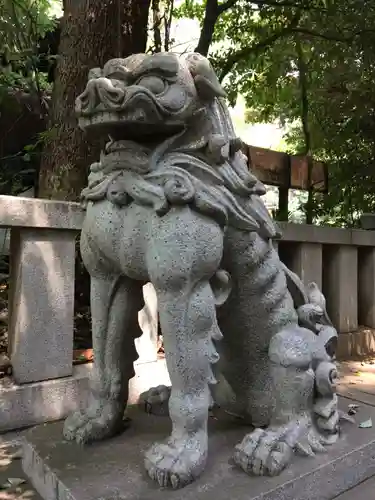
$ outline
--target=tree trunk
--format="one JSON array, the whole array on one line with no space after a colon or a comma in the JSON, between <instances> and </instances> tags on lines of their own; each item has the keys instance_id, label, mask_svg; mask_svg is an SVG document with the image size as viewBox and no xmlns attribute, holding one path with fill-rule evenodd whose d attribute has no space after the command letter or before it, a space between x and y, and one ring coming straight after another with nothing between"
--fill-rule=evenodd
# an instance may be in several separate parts
<instances>
[{"instance_id":1,"label":"tree trunk","mask_svg":"<svg viewBox=\"0 0 375 500\"><path fill-rule=\"evenodd\" d=\"M100 145L89 142L78 128L74 110L75 99L85 88L89 69L93 67L101 67L108 59L119 56L124 57L136 52L146 51L148 16L150 0L65 0L58 62L50 115L50 122L40 168L38 197L74 201L79 199L80 192L86 183L88 167L91 163L99 158Z\"/></svg>"}]
</instances>

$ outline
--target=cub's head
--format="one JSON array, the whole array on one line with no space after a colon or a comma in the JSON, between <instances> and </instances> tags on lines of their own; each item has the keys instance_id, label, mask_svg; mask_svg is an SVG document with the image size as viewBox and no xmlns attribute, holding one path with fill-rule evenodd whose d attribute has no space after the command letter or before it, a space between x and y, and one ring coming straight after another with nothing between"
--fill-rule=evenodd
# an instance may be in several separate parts
<instances>
[{"instance_id":1,"label":"cub's head","mask_svg":"<svg viewBox=\"0 0 375 500\"><path fill-rule=\"evenodd\" d=\"M199 54L189 54L182 57L172 53L159 53L154 55L136 54L123 59L113 59L108 61L102 69L96 68L90 71L86 88L76 101L76 111L78 115L80 127L88 132L94 132L100 135L109 135L115 140L129 139L139 142L155 141L158 136L165 138L174 135L187 126L194 114L206 107L216 98L226 96L208 60Z\"/></svg>"}]
</instances>

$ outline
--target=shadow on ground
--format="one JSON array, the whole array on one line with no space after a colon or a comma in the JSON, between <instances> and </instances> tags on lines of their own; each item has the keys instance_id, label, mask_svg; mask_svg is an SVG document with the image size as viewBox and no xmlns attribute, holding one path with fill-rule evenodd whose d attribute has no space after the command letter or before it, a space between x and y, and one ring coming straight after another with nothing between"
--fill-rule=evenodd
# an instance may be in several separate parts
<instances>
[{"instance_id":1,"label":"shadow on ground","mask_svg":"<svg viewBox=\"0 0 375 500\"><path fill-rule=\"evenodd\" d=\"M20 448L21 438L20 434L17 435L11 434L0 436L0 500L41 500L41 498L33 488L22 471ZM9 481L14 485L9 487ZM16 484L21 482L23 480L22 484Z\"/></svg>"}]
</instances>

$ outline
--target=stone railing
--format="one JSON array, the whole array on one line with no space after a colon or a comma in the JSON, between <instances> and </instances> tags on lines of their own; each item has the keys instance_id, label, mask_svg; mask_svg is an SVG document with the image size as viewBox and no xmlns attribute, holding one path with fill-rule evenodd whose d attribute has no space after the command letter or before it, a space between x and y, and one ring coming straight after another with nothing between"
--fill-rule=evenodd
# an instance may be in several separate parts
<instances>
[{"instance_id":1,"label":"stone railing","mask_svg":"<svg viewBox=\"0 0 375 500\"><path fill-rule=\"evenodd\" d=\"M11 228L10 237L10 281L8 333L10 357L15 381L20 384L72 376L74 299L75 243L82 225L83 214L79 204L36 199L5 196L0 196L0 228Z\"/></svg>"},{"instance_id":2,"label":"stone railing","mask_svg":"<svg viewBox=\"0 0 375 500\"><path fill-rule=\"evenodd\" d=\"M323 291L327 302L327 310L335 326L340 333L339 338L339 357L343 358L355 355L366 355L375 351L375 335L372 331L375 327L375 231L368 231L357 229L345 229L284 223L280 224L284 236L278 243L279 255L288 267L297 273L305 283L315 281Z\"/></svg>"},{"instance_id":3,"label":"stone railing","mask_svg":"<svg viewBox=\"0 0 375 500\"><path fill-rule=\"evenodd\" d=\"M0 196L0 228L10 228L11 236L10 251L9 342L9 355L13 370L13 382L0 385L0 430L14 428L63 417L86 398L89 367L73 367L73 336L75 245L83 220L83 212L78 204L27 198ZM277 243L282 260L306 282L315 281L326 295L328 312L339 331L340 356L368 353L375 350L371 329L375 327L375 232L289 224L282 224L283 238ZM140 355L131 397L135 400L140 391L166 381L165 366L162 373L155 368L157 363L156 348L157 313L156 298L151 287L145 295L151 314L151 322L141 312L139 320L144 334L136 343ZM368 327L358 332L359 324Z\"/></svg>"}]
</instances>

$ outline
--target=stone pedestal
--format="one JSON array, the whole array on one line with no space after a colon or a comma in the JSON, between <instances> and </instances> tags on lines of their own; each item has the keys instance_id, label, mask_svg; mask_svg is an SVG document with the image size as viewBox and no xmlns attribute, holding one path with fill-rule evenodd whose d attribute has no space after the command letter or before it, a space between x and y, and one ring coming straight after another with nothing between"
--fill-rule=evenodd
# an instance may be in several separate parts
<instances>
[{"instance_id":1,"label":"stone pedestal","mask_svg":"<svg viewBox=\"0 0 375 500\"><path fill-rule=\"evenodd\" d=\"M358 251L356 247L346 245L340 246L332 245L326 248L323 256L324 260L323 290L327 303L327 311L334 325L339 333L344 333L356 331L358 327L358 297L357 293L358 285L358 277L357 273L358 261Z\"/></svg>"},{"instance_id":2,"label":"stone pedestal","mask_svg":"<svg viewBox=\"0 0 375 500\"><path fill-rule=\"evenodd\" d=\"M74 366L72 376L40 382L18 385L9 378L0 379L0 433L63 419L70 413L86 406L88 401L89 391L89 379L93 365L89 363L82 365ZM170 385L170 380L165 360L160 359L156 362L138 364L135 368L135 376L129 381L129 404L137 404L140 394L158 385Z\"/></svg>"},{"instance_id":3,"label":"stone pedestal","mask_svg":"<svg viewBox=\"0 0 375 500\"><path fill-rule=\"evenodd\" d=\"M75 252L75 240L78 232L52 229L22 228L11 228L11 276L9 338L9 352L12 364L14 378L17 384L29 383L72 375L73 335Z\"/></svg>"},{"instance_id":4,"label":"stone pedestal","mask_svg":"<svg viewBox=\"0 0 375 500\"><path fill-rule=\"evenodd\" d=\"M355 486L375 473L375 437L372 429L359 429L358 425L346 424L340 441L328 449L327 453L311 458L296 457L294 463L277 478L250 477L233 465L231 459L234 447L250 429L228 418L221 420L210 419L209 432L209 458L205 472L196 482L180 490L168 491L161 489L145 475L143 464L143 454L153 441L165 438L171 430L169 418L147 415L135 409L128 414L132 419L131 426L121 436L85 448L72 443L64 442L62 438L62 424L46 424L30 431L25 440L24 446L23 469L44 500L93 500L97 499L146 500L225 500L232 498L240 500L331 500L341 493ZM371 417L375 422L375 408L361 404L360 421ZM340 403L346 410L350 399Z\"/></svg>"}]
</instances>

